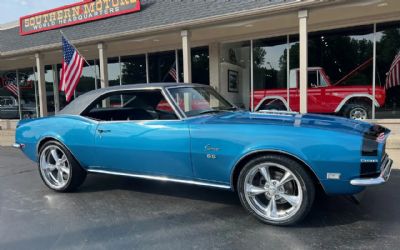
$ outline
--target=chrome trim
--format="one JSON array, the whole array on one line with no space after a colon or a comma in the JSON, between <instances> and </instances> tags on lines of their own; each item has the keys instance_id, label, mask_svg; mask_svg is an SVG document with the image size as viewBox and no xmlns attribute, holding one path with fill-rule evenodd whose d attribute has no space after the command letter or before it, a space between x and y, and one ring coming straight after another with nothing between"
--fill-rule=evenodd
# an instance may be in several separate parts
<instances>
[{"instance_id":1,"label":"chrome trim","mask_svg":"<svg viewBox=\"0 0 400 250\"><path fill-rule=\"evenodd\" d=\"M224 189L231 189L230 185L216 184L206 182L191 180L187 180L172 178L165 176L157 176L141 174L126 173L122 172L104 170L94 169L87 169L88 172L93 173L107 174L119 176L131 177L145 179L152 180L165 181L178 183L202 186L212 187Z\"/></svg>"},{"instance_id":2,"label":"chrome trim","mask_svg":"<svg viewBox=\"0 0 400 250\"><path fill-rule=\"evenodd\" d=\"M258 114L259 116L260 112L262 114L266 114L281 115L285 115L290 116L299 114L298 112L288 111L272 110L259 110L256 112L252 112L252 114Z\"/></svg>"},{"instance_id":3,"label":"chrome trim","mask_svg":"<svg viewBox=\"0 0 400 250\"><path fill-rule=\"evenodd\" d=\"M15 143L11 145L13 146L11 147L21 149L26 145L23 144Z\"/></svg>"},{"instance_id":4,"label":"chrome trim","mask_svg":"<svg viewBox=\"0 0 400 250\"><path fill-rule=\"evenodd\" d=\"M391 171L393 162L390 158L386 156L386 157L382 162L382 169L380 174L379 177L373 178L360 178L352 179L350 182L351 185L358 186L370 186L379 185L384 183L387 182L390 176Z\"/></svg>"}]
</instances>

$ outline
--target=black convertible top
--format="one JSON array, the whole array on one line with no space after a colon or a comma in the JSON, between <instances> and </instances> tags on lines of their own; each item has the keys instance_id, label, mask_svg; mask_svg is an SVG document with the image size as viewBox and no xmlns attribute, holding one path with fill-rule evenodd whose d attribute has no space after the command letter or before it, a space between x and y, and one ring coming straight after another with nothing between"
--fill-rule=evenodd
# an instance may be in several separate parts
<instances>
[{"instance_id":1,"label":"black convertible top","mask_svg":"<svg viewBox=\"0 0 400 250\"><path fill-rule=\"evenodd\" d=\"M154 88L158 89L162 89L170 87L180 87L178 86L186 87L190 86L192 87L207 86L199 84L175 83L152 83L148 84L144 83L142 84L136 84L122 85L99 89L91 91L79 96L58 113L58 115L79 115L94 101L103 95L114 92L134 90L154 89Z\"/></svg>"}]
</instances>

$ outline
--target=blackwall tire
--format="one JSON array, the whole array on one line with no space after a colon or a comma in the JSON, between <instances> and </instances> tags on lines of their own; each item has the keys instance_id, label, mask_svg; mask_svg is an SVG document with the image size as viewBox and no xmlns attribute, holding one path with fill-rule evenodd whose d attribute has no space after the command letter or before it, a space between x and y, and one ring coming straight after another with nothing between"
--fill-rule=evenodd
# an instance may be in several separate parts
<instances>
[{"instance_id":1,"label":"blackwall tire","mask_svg":"<svg viewBox=\"0 0 400 250\"><path fill-rule=\"evenodd\" d=\"M38 167L39 173L45 185L49 188L55 191L60 192L71 192L77 189L83 183L86 178L87 173L80 165L76 160L68 149L58 141L53 140L47 142L41 147L39 152Z\"/></svg>"},{"instance_id":2,"label":"blackwall tire","mask_svg":"<svg viewBox=\"0 0 400 250\"><path fill-rule=\"evenodd\" d=\"M312 179L303 167L297 162L287 157L279 155L266 155L254 159L248 162L240 172L237 184L237 188L240 201L247 211L261 221L268 224L284 226L292 225L302 220L309 212L312 206L315 195L315 187Z\"/></svg>"},{"instance_id":3,"label":"blackwall tire","mask_svg":"<svg viewBox=\"0 0 400 250\"><path fill-rule=\"evenodd\" d=\"M371 108L369 105L361 103L362 104L349 104L345 109L345 116L350 119L359 120L365 120L371 118Z\"/></svg>"}]
</instances>

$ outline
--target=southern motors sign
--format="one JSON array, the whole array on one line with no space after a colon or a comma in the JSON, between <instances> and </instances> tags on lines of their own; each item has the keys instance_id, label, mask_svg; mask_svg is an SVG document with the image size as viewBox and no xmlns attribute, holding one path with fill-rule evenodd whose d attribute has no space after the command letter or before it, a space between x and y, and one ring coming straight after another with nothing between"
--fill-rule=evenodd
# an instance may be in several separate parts
<instances>
[{"instance_id":1,"label":"southern motors sign","mask_svg":"<svg viewBox=\"0 0 400 250\"><path fill-rule=\"evenodd\" d=\"M46 11L26 16L20 18L20 34L25 35L59 28L110 17L118 15L140 11L140 0L84 0L84 1L77 3Z\"/></svg>"}]
</instances>

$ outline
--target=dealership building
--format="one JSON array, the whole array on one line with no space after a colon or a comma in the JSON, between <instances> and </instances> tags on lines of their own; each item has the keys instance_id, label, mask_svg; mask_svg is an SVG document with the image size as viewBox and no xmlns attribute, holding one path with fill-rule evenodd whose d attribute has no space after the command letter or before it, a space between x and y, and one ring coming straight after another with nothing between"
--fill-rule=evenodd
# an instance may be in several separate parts
<instances>
[{"instance_id":1,"label":"dealership building","mask_svg":"<svg viewBox=\"0 0 400 250\"><path fill-rule=\"evenodd\" d=\"M368 118L400 120L400 82L396 83L396 78L387 84L394 65L400 50L400 2L396 0L247 0L240 1L216 0L165 1L147 0L87 0L74 4L22 17L19 22L0 26L0 105L1 119L19 119L29 116L46 116L56 113L67 104L64 93L59 91L60 70L63 57L61 45L62 32L79 51L86 60L80 81L75 91L75 97L94 89L117 85L158 82L172 82L199 83L211 86L233 103L245 109L254 110L260 106L260 99L282 101L284 106L300 112L314 112L310 106L339 105L326 102L330 95L337 95L347 86L353 86L348 94L368 105ZM376 103L382 90L386 96L383 103ZM329 92L327 88L337 88L337 92ZM273 95L279 89L283 94ZM338 108L338 114L347 115Z\"/></svg>"}]
</instances>

